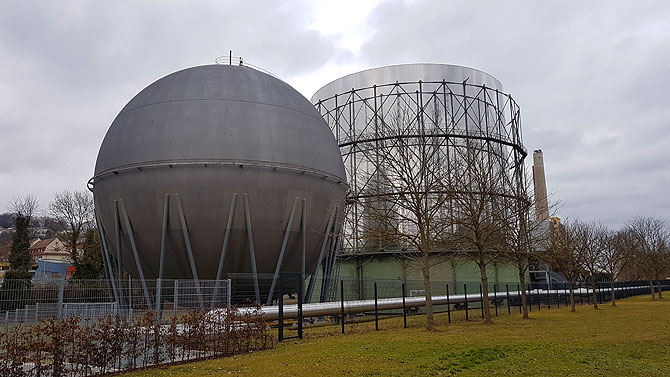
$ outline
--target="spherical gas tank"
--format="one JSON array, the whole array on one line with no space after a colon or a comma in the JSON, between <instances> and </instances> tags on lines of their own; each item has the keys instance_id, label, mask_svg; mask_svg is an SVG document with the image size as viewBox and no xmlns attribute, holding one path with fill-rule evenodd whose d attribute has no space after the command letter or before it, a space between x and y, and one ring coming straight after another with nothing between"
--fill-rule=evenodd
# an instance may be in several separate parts
<instances>
[{"instance_id":1,"label":"spherical gas tank","mask_svg":"<svg viewBox=\"0 0 670 377\"><path fill-rule=\"evenodd\" d=\"M284 242L285 250L280 270L299 272L302 267L302 229L305 229L305 266L307 274L315 270L329 224L341 223L346 189L344 167L338 146L325 121L310 102L288 84L272 76L249 67L228 65L209 65L184 69L157 80L134 97L115 118L101 145L90 186L94 194L99 224L103 229L108 249L114 265L120 256L122 268L134 277L157 278L163 263L163 279L214 279L221 265L223 278L230 273L253 273L252 248L254 253L256 272L261 275L275 273ZM225 257L220 264L227 233Z\"/></svg>"}]
</instances>

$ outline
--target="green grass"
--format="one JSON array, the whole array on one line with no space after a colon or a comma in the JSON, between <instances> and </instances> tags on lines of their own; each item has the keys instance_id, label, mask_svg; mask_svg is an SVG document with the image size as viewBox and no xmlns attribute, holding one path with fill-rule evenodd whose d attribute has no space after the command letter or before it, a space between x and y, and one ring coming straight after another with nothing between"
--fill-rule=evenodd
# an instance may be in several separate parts
<instances>
[{"instance_id":1,"label":"green grass","mask_svg":"<svg viewBox=\"0 0 670 377\"><path fill-rule=\"evenodd\" d=\"M604 303L598 311L589 306L578 306L575 314L564 308L537 311L535 307L529 320L522 320L517 311L508 316L505 308L490 326L478 320L464 321L462 312L454 313L455 322L447 326L445 315L438 315L438 329L431 333L421 328L423 316L409 317L409 329L402 329L402 318L396 318L380 321L381 330L375 333L372 322L347 325L348 335L338 335L340 326L326 326L306 329L306 340L284 342L272 350L238 356L131 373L123 376L176 376L183 377L233 375L286 376L334 376L349 375L372 376L479 376L483 375L518 376L670 376L670 300L652 302L648 296L619 300L617 308ZM470 318L479 317L479 310L472 310Z\"/></svg>"}]
</instances>

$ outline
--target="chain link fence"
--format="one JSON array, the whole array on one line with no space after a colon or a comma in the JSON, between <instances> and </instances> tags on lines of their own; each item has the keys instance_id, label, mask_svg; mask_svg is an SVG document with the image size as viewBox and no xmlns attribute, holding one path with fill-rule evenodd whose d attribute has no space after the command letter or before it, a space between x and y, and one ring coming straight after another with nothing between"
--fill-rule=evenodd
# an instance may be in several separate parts
<instances>
[{"instance_id":1,"label":"chain link fence","mask_svg":"<svg viewBox=\"0 0 670 377\"><path fill-rule=\"evenodd\" d=\"M230 280L136 280L129 279L121 281L93 280L61 280L47 281L5 280L0 285L0 323L6 326L15 324L37 322L44 319L76 317L87 320L94 320L101 317L118 315L131 318L149 311L155 311L161 318L167 314L174 315L189 311L206 312L213 309L227 308L231 306L231 287Z\"/></svg>"}]
</instances>

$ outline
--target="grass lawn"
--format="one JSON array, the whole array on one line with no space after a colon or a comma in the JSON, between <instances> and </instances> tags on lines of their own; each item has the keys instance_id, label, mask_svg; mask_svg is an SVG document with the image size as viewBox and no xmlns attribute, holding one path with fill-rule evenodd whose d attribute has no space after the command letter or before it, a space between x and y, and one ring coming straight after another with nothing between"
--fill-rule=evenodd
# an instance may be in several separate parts
<instances>
[{"instance_id":1,"label":"grass lawn","mask_svg":"<svg viewBox=\"0 0 670 377\"><path fill-rule=\"evenodd\" d=\"M305 329L306 337L301 341L293 340L284 342L272 350L158 369L152 369L123 375L128 377L153 376L177 376L182 377L234 375L267 376L331 376L350 375L373 376L482 376L486 375L515 376L670 376L670 300L651 301L649 295L617 301L617 308L605 303L596 311L590 306L577 306L577 313L570 313L565 307L538 310L534 307L529 320L523 320L516 310L509 317L505 308L491 326L479 321L479 310L470 310L470 322L464 321L462 312L452 313L455 320L451 325L446 325L446 315L438 315L438 330L429 333L421 328L423 316L408 317L410 328L402 329L402 318L386 319L380 322L380 331L375 332L373 322L347 325L348 335L339 335L339 325Z\"/></svg>"}]
</instances>

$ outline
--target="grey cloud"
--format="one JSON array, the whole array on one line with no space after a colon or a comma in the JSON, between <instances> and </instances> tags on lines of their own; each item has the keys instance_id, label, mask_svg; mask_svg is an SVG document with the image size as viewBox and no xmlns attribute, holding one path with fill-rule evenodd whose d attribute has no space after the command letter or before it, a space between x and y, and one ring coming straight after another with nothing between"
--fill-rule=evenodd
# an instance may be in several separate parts
<instances>
[{"instance_id":1,"label":"grey cloud","mask_svg":"<svg viewBox=\"0 0 670 377\"><path fill-rule=\"evenodd\" d=\"M131 97L160 76L188 66L211 63L216 56L227 54L228 50L286 79L308 75L329 63L342 64L356 60L363 68L405 62L439 62L466 65L486 71L499 78L521 107L527 149L543 148L549 189L565 203L559 215L566 217L597 218L616 226L631 216L644 213L669 219L670 202L665 192L670 183L667 162L670 158L670 94L670 3L663 1L506 1L486 2L426 1L385 1L377 7L367 21L372 32L357 54L337 48L335 40L308 29L310 1L293 2L193 1L186 2L88 1L53 2L2 1L0 8L0 207L15 193L35 192L44 203L57 189L82 188L92 173L98 147L110 122Z\"/></svg>"},{"instance_id":2,"label":"grey cloud","mask_svg":"<svg viewBox=\"0 0 670 377\"><path fill-rule=\"evenodd\" d=\"M499 78L521 106L525 144L529 150L540 148L544 150L548 187L564 204L559 214L564 217L599 218L612 225L620 225L631 216L643 213L669 219L670 202L665 191L670 183L667 162L670 158L670 114L668 89L670 85L670 3L659 1L555 1L443 2L438 7L434 1L390 1L379 6L370 18L375 32L361 50L361 57L371 66L422 61L467 65L484 70Z\"/></svg>"},{"instance_id":3,"label":"grey cloud","mask_svg":"<svg viewBox=\"0 0 670 377\"><path fill-rule=\"evenodd\" d=\"M308 2L292 2L278 6L272 1L249 2L209 1L161 2L115 1L111 2L89 1L52 2L48 1L5 1L0 4L0 101L0 212L13 194L32 192L46 203L57 190L83 188L91 175L98 148L108 127L118 112L136 93L159 77L188 66L211 64L218 55L227 55L229 48L246 60L284 77L316 69L340 53L329 39L306 27Z\"/></svg>"}]
</instances>

